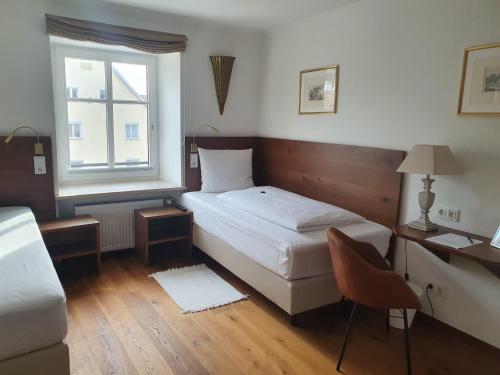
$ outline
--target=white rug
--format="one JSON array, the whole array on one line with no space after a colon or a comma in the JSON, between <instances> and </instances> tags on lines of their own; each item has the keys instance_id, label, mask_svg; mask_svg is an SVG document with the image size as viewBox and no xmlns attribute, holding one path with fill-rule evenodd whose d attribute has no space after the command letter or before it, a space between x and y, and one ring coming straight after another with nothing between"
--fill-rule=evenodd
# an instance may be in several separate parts
<instances>
[{"instance_id":1,"label":"white rug","mask_svg":"<svg viewBox=\"0 0 500 375\"><path fill-rule=\"evenodd\" d=\"M192 266L172 269L155 273L151 275L175 301L181 308L182 313L186 313L197 312L229 304L230 303L246 299L248 296L239 292L204 264L200 264Z\"/></svg>"}]
</instances>

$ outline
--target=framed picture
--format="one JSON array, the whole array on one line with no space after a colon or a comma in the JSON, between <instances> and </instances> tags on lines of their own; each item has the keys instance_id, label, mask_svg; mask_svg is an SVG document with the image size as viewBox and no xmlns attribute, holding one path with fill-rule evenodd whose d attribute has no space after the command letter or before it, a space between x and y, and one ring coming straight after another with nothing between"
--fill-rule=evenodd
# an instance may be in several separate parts
<instances>
[{"instance_id":1,"label":"framed picture","mask_svg":"<svg viewBox=\"0 0 500 375\"><path fill-rule=\"evenodd\" d=\"M467 48L464 52L464 55L457 113L465 115L500 115L500 44L491 44Z\"/></svg>"},{"instance_id":2,"label":"framed picture","mask_svg":"<svg viewBox=\"0 0 500 375\"><path fill-rule=\"evenodd\" d=\"M492 240L491 245L492 246L500 249L500 225L495 235Z\"/></svg>"},{"instance_id":3,"label":"framed picture","mask_svg":"<svg viewBox=\"0 0 500 375\"><path fill-rule=\"evenodd\" d=\"M338 74L339 69L338 64L326 67L304 70L300 72L299 97L299 114L331 114L336 113L337 109Z\"/></svg>"}]
</instances>

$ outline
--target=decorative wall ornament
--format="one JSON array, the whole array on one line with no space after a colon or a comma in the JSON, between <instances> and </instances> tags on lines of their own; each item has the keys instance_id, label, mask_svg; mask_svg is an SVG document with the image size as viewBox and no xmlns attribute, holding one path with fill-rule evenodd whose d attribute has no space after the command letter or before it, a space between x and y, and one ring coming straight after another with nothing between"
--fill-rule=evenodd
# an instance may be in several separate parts
<instances>
[{"instance_id":1,"label":"decorative wall ornament","mask_svg":"<svg viewBox=\"0 0 500 375\"><path fill-rule=\"evenodd\" d=\"M232 69L235 57L229 56L210 56L213 72L216 92L219 109L219 113L223 115L225 103L227 98Z\"/></svg>"},{"instance_id":2,"label":"decorative wall ornament","mask_svg":"<svg viewBox=\"0 0 500 375\"><path fill-rule=\"evenodd\" d=\"M299 92L299 114L333 114L337 112L337 99L338 85L339 65L332 65L330 66L305 70L300 72Z\"/></svg>"},{"instance_id":3,"label":"decorative wall ornament","mask_svg":"<svg viewBox=\"0 0 500 375\"><path fill-rule=\"evenodd\" d=\"M457 113L461 115L500 115L500 43L465 48L464 54L461 83L460 87L458 108Z\"/></svg>"}]
</instances>

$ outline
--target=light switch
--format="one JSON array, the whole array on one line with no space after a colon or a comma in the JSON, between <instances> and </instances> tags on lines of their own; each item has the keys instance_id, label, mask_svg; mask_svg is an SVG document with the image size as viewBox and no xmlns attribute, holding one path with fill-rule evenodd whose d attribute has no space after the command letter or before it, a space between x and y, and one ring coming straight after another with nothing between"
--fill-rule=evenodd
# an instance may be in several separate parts
<instances>
[{"instance_id":1,"label":"light switch","mask_svg":"<svg viewBox=\"0 0 500 375\"><path fill-rule=\"evenodd\" d=\"M46 174L46 167L45 156L35 156L34 159L34 167L35 175L40 174Z\"/></svg>"},{"instance_id":2,"label":"light switch","mask_svg":"<svg viewBox=\"0 0 500 375\"><path fill-rule=\"evenodd\" d=\"M190 168L198 168L198 153L190 153Z\"/></svg>"}]
</instances>

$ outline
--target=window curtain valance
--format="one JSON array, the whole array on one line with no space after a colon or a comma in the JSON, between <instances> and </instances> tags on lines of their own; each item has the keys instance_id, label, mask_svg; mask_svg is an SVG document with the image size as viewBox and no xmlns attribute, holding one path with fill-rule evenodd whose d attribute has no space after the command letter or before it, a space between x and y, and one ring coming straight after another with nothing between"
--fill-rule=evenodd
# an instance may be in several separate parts
<instances>
[{"instance_id":1,"label":"window curtain valance","mask_svg":"<svg viewBox=\"0 0 500 375\"><path fill-rule=\"evenodd\" d=\"M185 35L176 34L112 25L96 22L69 18L46 14L47 31L49 35L57 36L82 41L87 41L104 44L124 46L145 52L159 54L185 51L187 38Z\"/></svg>"}]
</instances>

